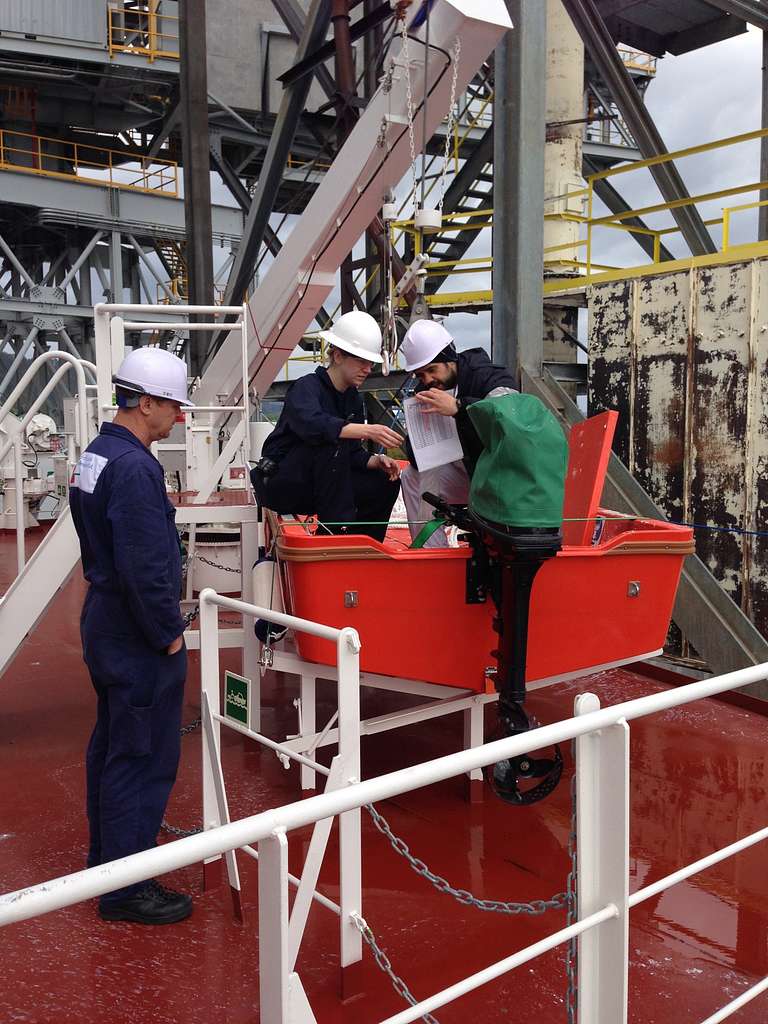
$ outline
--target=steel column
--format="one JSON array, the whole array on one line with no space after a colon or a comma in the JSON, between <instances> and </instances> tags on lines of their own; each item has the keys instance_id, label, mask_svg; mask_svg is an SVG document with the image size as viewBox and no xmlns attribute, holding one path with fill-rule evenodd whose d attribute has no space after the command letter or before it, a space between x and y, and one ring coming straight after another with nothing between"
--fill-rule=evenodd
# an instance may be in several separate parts
<instances>
[{"instance_id":1,"label":"steel column","mask_svg":"<svg viewBox=\"0 0 768 1024\"><path fill-rule=\"evenodd\" d=\"M179 24L180 46L180 85L183 159L184 171L184 203L187 244L186 257L188 272L188 302L193 305L213 305L213 272L207 77L206 10L205 0L185 0L180 8L181 18ZM194 377L201 372L204 359L205 339L196 335L189 338L190 370Z\"/></svg>"},{"instance_id":2,"label":"steel column","mask_svg":"<svg viewBox=\"0 0 768 1024\"><path fill-rule=\"evenodd\" d=\"M121 236L120 231L112 231L111 235L110 252L110 269L111 273L110 290L111 301L121 303L124 297L123 290L123 268L122 259Z\"/></svg>"},{"instance_id":3,"label":"steel column","mask_svg":"<svg viewBox=\"0 0 768 1024\"><path fill-rule=\"evenodd\" d=\"M607 29L594 0L562 0L600 74L606 83L644 158L650 158L667 152L665 145L617 50L615 43ZM670 211L692 253L698 255L716 252L716 247L698 212L693 205L675 208ZM665 201L670 202L689 197L679 172L671 162L649 168Z\"/></svg>"},{"instance_id":4,"label":"steel column","mask_svg":"<svg viewBox=\"0 0 768 1024\"><path fill-rule=\"evenodd\" d=\"M522 366L541 367L543 355L542 297L544 197L543 192L545 140L546 4L507 0L507 7L514 26L497 48L495 57L494 144L494 209L504 213L496 219L493 232L493 357L496 362L509 366L518 376Z\"/></svg>"}]
</instances>

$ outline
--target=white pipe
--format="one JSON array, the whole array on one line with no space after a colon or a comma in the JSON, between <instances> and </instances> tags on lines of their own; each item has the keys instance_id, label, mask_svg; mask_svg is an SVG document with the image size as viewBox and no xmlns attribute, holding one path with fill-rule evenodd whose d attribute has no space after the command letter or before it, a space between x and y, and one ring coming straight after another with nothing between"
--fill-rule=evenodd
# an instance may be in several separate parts
<instances>
[{"instance_id":1,"label":"white pipe","mask_svg":"<svg viewBox=\"0 0 768 1024\"><path fill-rule=\"evenodd\" d=\"M359 648L360 643L356 631L350 629L342 630L327 626L287 614L250 604L238 599L221 596L210 588L205 588L200 593L199 597L200 605L211 604L257 618L266 618L273 622L335 642L339 640L344 632L348 635L354 634L355 642Z\"/></svg>"},{"instance_id":2,"label":"white pipe","mask_svg":"<svg viewBox=\"0 0 768 1024\"><path fill-rule=\"evenodd\" d=\"M38 396L34 403L19 422L17 429L20 435L23 435L23 431L37 411L44 403L50 394L59 383L68 369L65 365L57 369L43 390ZM13 436L10 436L0 448L0 464L2 464L3 460L13 444Z\"/></svg>"},{"instance_id":3,"label":"white pipe","mask_svg":"<svg viewBox=\"0 0 768 1024\"><path fill-rule=\"evenodd\" d=\"M23 479L23 472L21 448L22 442L22 429L20 425L18 432L14 434L12 441L14 452L15 498L15 506L17 557L17 575L21 574L25 565L25 533L24 510Z\"/></svg>"},{"instance_id":4,"label":"white pipe","mask_svg":"<svg viewBox=\"0 0 768 1024\"><path fill-rule=\"evenodd\" d=\"M342 913L340 906L316 890L312 894L312 898L338 916ZM242 851L258 861L259 858L258 853L253 847L247 845L242 847ZM290 883L296 888L300 887L301 880L297 877L289 872L287 876Z\"/></svg>"},{"instance_id":5,"label":"white pipe","mask_svg":"<svg viewBox=\"0 0 768 1024\"><path fill-rule=\"evenodd\" d=\"M721 862L729 857L745 850L768 838L768 828L764 828L713 853L687 866L630 895L628 903L631 908L660 893L688 878Z\"/></svg>"},{"instance_id":6,"label":"white pipe","mask_svg":"<svg viewBox=\"0 0 768 1024\"><path fill-rule=\"evenodd\" d=\"M266 838L277 829L291 831L372 802L384 800L538 749L606 728L624 720L638 718L764 680L768 675L768 664L762 664L620 704L452 754L280 807L150 850L1 896L0 901L0 926L37 916L209 858ZM200 595L201 611L210 604L267 617L289 625L299 621L306 630L322 636L340 632L224 597L207 588ZM359 642L355 630L342 630L350 642Z\"/></svg>"},{"instance_id":7,"label":"white pipe","mask_svg":"<svg viewBox=\"0 0 768 1024\"><path fill-rule=\"evenodd\" d=\"M221 324L215 323L186 322L160 322L138 321L125 321L124 326L125 330L146 331L156 331L163 330L186 331L221 330ZM176 312L176 306L171 311Z\"/></svg>"},{"instance_id":8,"label":"white pipe","mask_svg":"<svg viewBox=\"0 0 768 1024\"><path fill-rule=\"evenodd\" d=\"M301 754L254 731L226 716L218 713L213 713L211 718L225 725L284 756L297 761L326 776L330 775L330 770L321 764Z\"/></svg>"},{"instance_id":9,"label":"white pipe","mask_svg":"<svg viewBox=\"0 0 768 1024\"><path fill-rule=\"evenodd\" d=\"M58 382L70 368L74 369L77 380L77 389L80 397L77 402L81 449L86 448L88 441L88 424L87 413L85 368L91 370L95 377L96 367L89 361L80 359L67 352L57 350L43 353L34 360L20 381L0 408L0 425L15 402L25 390L31 380L46 361L59 360L65 364L57 370L43 393L44 398L39 397L30 409L35 411L41 406L51 391L50 383L55 380ZM0 462L7 450L7 446L0 451ZM23 422L25 427L31 416L28 412Z\"/></svg>"},{"instance_id":10,"label":"white pipe","mask_svg":"<svg viewBox=\"0 0 768 1024\"><path fill-rule=\"evenodd\" d=\"M168 315L170 306L162 304L139 304L99 303L94 306L94 313L163 313ZM222 316L242 314L242 306L214 306L179 304L174 304L171 311L175 314L204 315Z\"/></svg>"},{"instance_id":11,"label":"white pipe","mask_svg":"<svg viewBox=\"0 0 768 1024\"><path fill-rule=\"evenodd\" d=\"M759 995L768 989L768 976L745 992L719 1011L702 1022L702 1024L719 1024Z\"/></svg>"},{"instance_id":12,"label":"white pipe","mask_svg":"<svg viewBox=\"0 0 768 1024\"><path fill-rule=\"evenodd\" d=\"M426 1014L464 995L533 959L597 926L606 921L618 917L618 909L613 903L608 906L528 947L476 973L397 1014L384 1020L380 1024L409 1024Z\"/></svg>"}]
</instances>

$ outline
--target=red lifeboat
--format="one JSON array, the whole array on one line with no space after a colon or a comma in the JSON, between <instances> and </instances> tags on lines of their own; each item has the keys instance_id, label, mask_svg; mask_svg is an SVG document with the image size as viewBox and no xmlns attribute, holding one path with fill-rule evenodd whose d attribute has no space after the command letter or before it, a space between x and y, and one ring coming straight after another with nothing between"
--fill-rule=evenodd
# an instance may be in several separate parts
<instances>
[{"instance_id":1,"label":"red lifeboat","mask_svg":"<svg viewBox=\"0 0 768 1024\"><path fill-rule=\"evenodd\" d=\"M660 653L665 642L684 558L694 550L692 529L661 521L628 517L599 507L617 415L610 411L573 426L569 439L569 460L565 494L562 548L542 565L535 578L531 595L525 682L545 682L636 661ZM493 624L494 602L469 603L471 546L411 550L408 529L396 526L389 529L383 544L363 535L317 536L310 525L271 516L291 614L337 627L356 627L362 641L361 668L369 672L485 692L495 689L488 673L498 641ZM332 643L303 634L296 637L300 656L319 664L336 664Z\"/></svg>"}]
</instances>

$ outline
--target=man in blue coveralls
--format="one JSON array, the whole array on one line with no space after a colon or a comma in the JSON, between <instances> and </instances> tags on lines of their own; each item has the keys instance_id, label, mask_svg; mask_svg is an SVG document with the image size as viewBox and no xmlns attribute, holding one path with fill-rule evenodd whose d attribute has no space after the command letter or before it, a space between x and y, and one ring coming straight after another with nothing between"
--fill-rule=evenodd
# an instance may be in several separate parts
<instances>
[{"instance_id":1,"label":"man in blue coveralls","mask_svg":"<svg viewBox=\"0 0 768 1024\"><path fill-rule=\"evenodd\" d=\"M180 724L187 659L180 608L181 560L174 509L167 497L162 467L149 450L150 443L168 437L182 405L188 405L186 364L168 351L142 347L127 355L115 377L118 411L113 422L105 422L76 465L71 482L70 504L81 547L83 570L90 585L81 615L82 650L97 696L97 721L87 749L87 808L90 832L89 867L154 847L176 774L180 752ZM101 896L98 913L106 920L170 925L191 915L192 899L149 880Z\"/></svg>"}]
</instances>

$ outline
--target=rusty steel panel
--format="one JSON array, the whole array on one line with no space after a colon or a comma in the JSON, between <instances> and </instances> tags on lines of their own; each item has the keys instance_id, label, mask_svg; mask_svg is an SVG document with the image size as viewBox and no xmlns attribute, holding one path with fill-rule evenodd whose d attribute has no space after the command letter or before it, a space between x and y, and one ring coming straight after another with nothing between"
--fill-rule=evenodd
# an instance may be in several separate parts
<instances>
[{"instance_id":1,"label":"rusty steel panel","mask_svg":"<svg viewBox=\"0 0 768 1024\"><path fill-rule=\"evenodd\" d=\"M745 479L747 408L750 353L750 274L749 263L703 269L697 271L693 357L692 404L691 509L696 522L707 526L741 528L745 517ZM721 530L700 529L697 533L697 552L733 599L742 604L742 543L739 534Z\"/></svg>"},{"instance_id":2,"label":"rusty steel panel","mask_svg":"<svg viewBox=\"0 0 768 1024\"><path fill-rule=\"evenodd\" d=\"M670 520L696 523L697 553L764 635L768 637L768 259L592 287L589 294L590 332L589 413L612 407L620 412L617 453Z\"/></svg>"},{"instance_id":3,"label":"rusty steel panel","mask_svg":"<svg viewBox=\"0 0 768 1024\"><path fill-rule=\"evenodd\" d=\"M679 520L683 517L685 484L684 459L686 431L686 391L690 328L690 277L686 274L675 274L639 280L636 285L635 335L633 339L632 452L631 470L638 481L670 518Z\"/></svg>"},{"instance_id":4,"label":"rusty steel panel","mask_svg":"<svg viewBox=\"0 0 768 1024\"><path fill-rule=\"evenodd\" d=\"M613 446L618 456L628 465L630 460L630 395L631 373L630 353L633 329L633 282L621 281L592 287L588 293L589 335L589 379L588 402L589 414L594 415L604 410L615 409L620 414Z\"/></svg>"}]
</instances>

